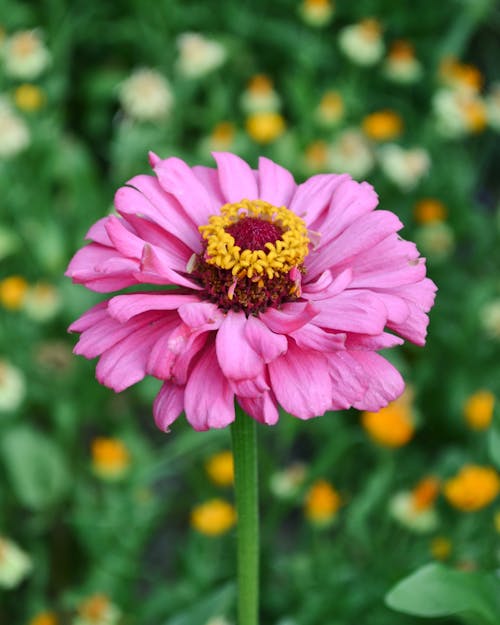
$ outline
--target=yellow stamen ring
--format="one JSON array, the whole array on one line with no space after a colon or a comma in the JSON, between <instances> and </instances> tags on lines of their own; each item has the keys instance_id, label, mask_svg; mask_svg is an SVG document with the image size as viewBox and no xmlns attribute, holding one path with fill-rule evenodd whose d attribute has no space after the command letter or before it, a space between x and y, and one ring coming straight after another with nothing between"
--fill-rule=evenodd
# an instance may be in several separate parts
<instances>
[{"instance_id":1,"label":"yellow stamen ring","mask_svg":"<svg viewBox=\"0 0 500 625\"><path fill-rule=\"evenodd\" d=\"M307 229L303 220L285 207L276 207L262 200L251 200L244 199L239 202L225 204L220 210L220 215L211 216L208 224L198 228L207 244L204 256L205 262L231 272L238 280L246 277L254 281L259 281L263 275L272 280L276 275L289 272L292 268L301 266L309 250L309 239ZM244 249L235 244L235 240L232 235L226 232L226 228L246 217L256 218L271 222L280 228L283 233L279 240L264 244L267 251L260 249L256 250Z\"/></svg>"}]
</instances>

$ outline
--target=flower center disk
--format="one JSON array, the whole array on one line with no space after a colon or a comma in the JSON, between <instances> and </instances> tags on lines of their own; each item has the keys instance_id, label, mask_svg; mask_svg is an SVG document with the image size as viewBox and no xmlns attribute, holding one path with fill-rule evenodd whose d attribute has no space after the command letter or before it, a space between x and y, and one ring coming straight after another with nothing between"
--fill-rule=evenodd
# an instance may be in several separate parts
<instances>
[{"instance_id":1,"label":"flower center disk","mask_svg":"<svg viewBox=\"0 0 500 625\"><path fill-rule=\"evenodd\" d=\"M199 227L204 243L203 252L196 257L193 268L193 274L205 288L211 300L224 310L242 310L249 314L260 312L271 306L278 307L283 303L300 297L300 284L304 259L309 250L309 240L306 226L303 220L285 207L276 207L262 200L244 201L224 205L220 210L220 214L210 217L208 224Z\"/></svg>"}]
</instances>

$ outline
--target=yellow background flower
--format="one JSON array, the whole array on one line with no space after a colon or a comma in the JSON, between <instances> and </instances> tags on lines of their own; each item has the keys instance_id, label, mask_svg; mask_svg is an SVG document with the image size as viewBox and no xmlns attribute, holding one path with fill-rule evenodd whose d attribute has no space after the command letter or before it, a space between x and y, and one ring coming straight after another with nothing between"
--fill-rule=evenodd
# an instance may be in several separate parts
<instances>
[{"instance_id":1,"label":"yellow background flower","mask_svg":"<svg viewBox=\"0 0 500 625\"><path fill-rule=\"evenodd\" d=\"M496 471L492 468L473 465L465 465L456 476L450 479L445 483L444 490L445 497L453 507L466 512L478 510L487 506L496 498L500 490L500 480Z\"/></svg>"},{"instance_id":2,"label":"yellow background flower","mask_svg":"<svg viewBox=\"0 0 500 625\"><path fill-rule=\"evenodd\" d=\"M191 516L191 523L194 529L203 534L209 536L217 536L225 533L233 527L236 521L236 512L234 506L224 500L215 498L195 507L192 511Z\"/></svg>"}]
</instances>

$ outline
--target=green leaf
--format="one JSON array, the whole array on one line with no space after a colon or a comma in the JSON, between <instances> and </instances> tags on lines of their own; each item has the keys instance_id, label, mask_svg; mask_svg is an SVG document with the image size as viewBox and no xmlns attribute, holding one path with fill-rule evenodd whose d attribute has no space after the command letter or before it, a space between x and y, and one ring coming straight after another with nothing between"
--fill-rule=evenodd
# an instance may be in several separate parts
<instances>
[{"instance_id":1,"label":"green leaf","mask_svg":"<svg viewBox=\"0 0 500 625\"><path fill-rule=\"evenodd\" d=\"M187 610L183 610L182 614L176 615L167 621L162 625L204 625L211 618L224 615L227 613L234 600L235 594L235 585L230 583L203 599Z\"/></svg>"},{"instance_id":2,"label":"green leaf","mask_svg":"<svg viewBox=\"0 0 500 625\"><path fill-rule=\"evenodd\" d=\"M438 564L430 564L421 568L411 575L401 581L387 594L385 599L388 606L395 610L422 617L437 617L465 613L473 616L472 622L484 625L497 625L500 621L500 608L497 598L500 592L500 582L492 575L476 572L469 572L453 570Z\"/></svg>"},{"instance_id":3,"label":"green leaf","mask_svg":"<svg viewBox=\"0 0 500 625\"><path fill-rule=\"evenodd\" d=\"M68 476L68 470L59 447L43 434L27 427L21 426L9 430L3 437L0 444L0 448L13 491L21 503L27 507L36 510L44 509L58 502L65 494L69 485Z\"/></svg>"},{"instance_id":4,"label":"green leaf","mask_svg":"<svg viewBox=\"0 0 500 625\"><path fill-rule=\"evenodd\" d=\"M488 449L491 460L499 469L500 467L500 427L496 422L491 428L489 433L488 440Z\"/></svg>"}]
</instances>

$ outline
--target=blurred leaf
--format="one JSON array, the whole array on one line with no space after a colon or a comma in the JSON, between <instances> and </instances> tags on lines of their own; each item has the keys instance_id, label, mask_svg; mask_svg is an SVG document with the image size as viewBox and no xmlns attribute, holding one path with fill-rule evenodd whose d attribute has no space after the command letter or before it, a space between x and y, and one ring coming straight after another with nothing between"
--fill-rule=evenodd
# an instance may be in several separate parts
<instances>
[{"instance_id":1,"label":"blurred leaf","mask_svg":"<svg viewBox=\"0 0 500 625\"><path fill-rule=\"evenodd\" d=\"M19 426L8 431L3 437L0 448L13 491L21 503L31 509L40 510L57 503L65 494L69 485L68 476L68 469L59 447L52 441L41 433L23 426Z\"/></svg>"},{"instance_id":2,"label":"blurred leaf","mask_svg":"<svg viewBox=\"0 0 500 625\"><path fill-rule=\"evenodd\" d=\"M204 625L211 618L226 614L234 599L235 595L235 585L230 583L208 596L192 607L181 614L169 619L163 625Z\"/></svg>"},{"instance_id":3,"label":"blurred leaf","mask_svg":"<svg viewBox=\"0 0 500 625\"><path fill-rule=\"evenodd\" d=\"M496 422L491 428L489 432L488 441L488 449L490 458L495 465L500 469L500 426Z\"/></svg>"},{"instance_id":4,"label":"blurred leaf","mask_svg":"<svg viewBox=\"0 0 500 625\"><path fill-rule=\"evenodd\" d=\"M452 570L438 564L430 564L421 568L411 575L398 583L386 596L386 604L395 610L422 617L437 617L464 613L468 622L484 625L498 625L500 618L500 606L498 600L500 588L500 582L491 575L481 573Z\"/></svg>"}]
</instances>

